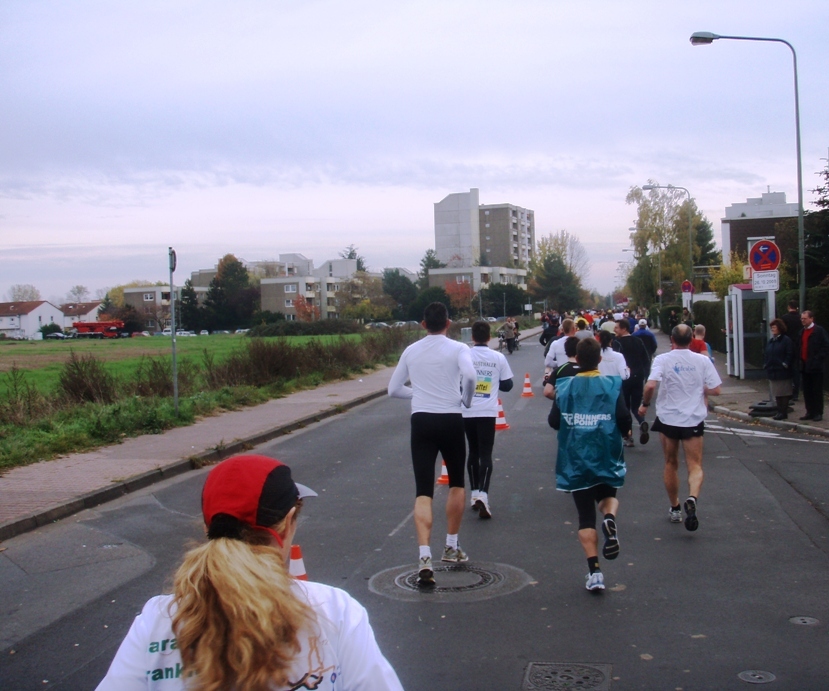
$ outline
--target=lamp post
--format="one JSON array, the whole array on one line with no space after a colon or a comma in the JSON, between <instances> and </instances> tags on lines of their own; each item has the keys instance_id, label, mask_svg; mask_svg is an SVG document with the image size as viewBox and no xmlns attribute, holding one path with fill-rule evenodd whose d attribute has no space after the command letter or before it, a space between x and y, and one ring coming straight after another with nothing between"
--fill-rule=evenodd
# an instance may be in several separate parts
<instances>
[{"instance_id":1,"label":"lamp post","mask_svg":"<svg viewBox=\"0 0 829 691\"><path fill-rule=\"evenodd\" d=\"M788 41L778 38L719 35L709 32L696 32L690 36L690 43L695 46L702 45L710 45L713 41L721 39L766 42L775 42L784 44L792 51L794 84L796 139L798 209L799 298L801 310L805 308L806 281L805 270L805 238L803 201L800 117L799 106L799 95L796 51Z\"/></svg>"},{"instance_id":2,"label":"lamp post","mask_svg":"<svg viewBox=\"0 0 829 691\"><path fill-rule=\"evenodd\" d=\"M648 184L643 186L642 185L642 190L648 191L656 189L678 190L682 190L688 195L689 209L689 273L688 280L693 281L693 217L691 213L691 195L688 189L678 186L669 185L665 186L661 185L654 185Z\"/></svg>"}]
</instances>

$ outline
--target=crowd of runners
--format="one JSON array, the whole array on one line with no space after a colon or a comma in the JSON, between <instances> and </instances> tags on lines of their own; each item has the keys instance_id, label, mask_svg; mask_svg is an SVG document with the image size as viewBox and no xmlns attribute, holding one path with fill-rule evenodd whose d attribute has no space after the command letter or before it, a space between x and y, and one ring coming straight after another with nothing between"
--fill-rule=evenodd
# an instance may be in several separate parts
<instances>
[{"instance_id":1,"label":"crowd of runners","mask_svg":"<svg viewBox=\"0 0 829 691\"><path fill-rule=\"evenodd\" d=\"M659 433L665 459L664 482L669 501L668 519L694 532L699 526L697 508L703 480L702 457L704 428L709 396L719 395L721 382L704 341L704 329L694 330L690 313L672 314L671 351L657 355L657 341L646 313L632 310L613 312L544 313L540 342L544 347L544 395L553 401L547 423L557 431L556 488L573 496L579 519L578 537L587 559L586 589L596 592L605 589L598 553L597 509L601 513L602 555L607 561L617 558L620 552L617 491L623 486L626 470L623 449L633 447L635 422L640 445L648 443L651 431ZM465 490L468 473L472 507L482 519L492 518L489 495L499 391L510 391L514 376L505 357L487 346L491 336L489 322L477 322L472 326L473 346L469 347L446 337L449 321L445 305L434 302L425 309L423 325L428 335L405 350L388 385L389 396L411 400L411 452L416 488L414 518L418 542L418 584L426 588L435 585L431 548L432 513L437 459L440 454L447 470L449 489L446 504L447 532L441 560L456 563L469 560L459 541L459 531L466 503ZM684 452L688 481L687 499L679 501L679 448ZM652 403L656 408L652 423L646 420Z\"/></svg>"}]
</instances>

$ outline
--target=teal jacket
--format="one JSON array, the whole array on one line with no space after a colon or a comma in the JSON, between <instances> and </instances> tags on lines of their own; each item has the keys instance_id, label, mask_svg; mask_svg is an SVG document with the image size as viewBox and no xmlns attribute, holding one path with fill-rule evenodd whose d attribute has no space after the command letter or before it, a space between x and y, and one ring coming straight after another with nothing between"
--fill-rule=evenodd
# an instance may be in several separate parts
<instances>
[{"instance_id":1,"label":"teal jacket","mask_svg":"<svg viewBox=\"0 0 829 691\"><path fill-rule=\"evenodd\" d=\"M600 376L591 372L564 379L557 383L555 405L560 411L560 424L558 434L558 449L556 465L556 485L558 490L570 492L586 489L599 484L605 484L617 488L623 486L626 469L624 460L621 430L630 425L630 415L620 397L622 383L620 377Z\"/></svg>"}]
</instances>

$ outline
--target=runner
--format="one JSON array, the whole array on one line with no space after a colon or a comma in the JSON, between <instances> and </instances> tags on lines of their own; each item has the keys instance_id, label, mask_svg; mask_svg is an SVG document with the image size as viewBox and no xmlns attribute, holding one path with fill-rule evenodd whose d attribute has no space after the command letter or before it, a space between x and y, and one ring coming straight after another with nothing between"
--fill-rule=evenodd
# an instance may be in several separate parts
<instances>
[{"instance_id":1,"label":"runner","mask_svg":"<svg viewBox=\"0 0 829 691\"><path fill-rule=\"evenodd\" d=\"M287 565L304 497L318 496L312 490L293 481L289 467L274 459L256 455L239 455L217 464L207 476L202 493L202 510L207 541L188 550L174 578L172 594L150 598L134 621L97 690L108 691L211 689L318 689L327 691L356 689L403 690L397 676L377 645L365 609L344 590L291 577Z\"/></svg>"},{"instance_id":2,"label":"runner","mask_svg":"<svg viewBox=\"0 0 829 691\"><path fill-rule=\"evenodd\" d=\"M561 329L562 335L551 343L548 351L545 357L545 376L547 376L567 361L567 357L564 351L564 343L567 338L575 335L576 330L575 323L572 319L566 318L561 323Z\"/></svg>"},{"instance_id":3,"label":"runner","mask_svg":"<svg viewBox=\"0 0 829 691\"><path fill-rule=\"evenodd\" d=\"M616 325L616 342L630 372L630 377L622 381L622 395L626 406L634 416L639 424L640 431L639 444L646 444L649 440L649 429L648 424L638 412L639 406L641 405L644 383L650 367L650 358L642 340L632 336L629 329L629 321L621 320ZM633 447L633 439L632 434L626 444Z\"/></svg>"},{"instance_id":4,"label":"runner","mask_svg":"<svg viewBox=\"0 0 829 691\"><path fill-rule=\"evenodd\" d=\"M656 400L656 417L651 429L660 433L665 461L664 482L670 503L670 522L678 523L683 521L679 498L678 462L680 442L683 447L688 474L689 495L684 504L686 515L684 523L687 530L696 531L699 524L696 510L703 479L702 469L704 421L707 416L707 396L720 394L721 380L712 363L706 356L691 352L689 348L692 338L692 329L683 323L674 327L671 333L673 350L658 356L654 359L639 411L640 416L645 417L659 383L659 388Z\"/></svg>"},{"instance_id":5,"label":"runner","mask_svg":"<svg viewBox=\"0 0 829 691\"><path fill-rule=\"evenodd\" d=\"M449 490L446 504L447 526L448 531L442 561L463 563L469 559L458 543L458 535L465 504L465 444L462 406L470 408L475 391L476 374L468 347L445 336L449 326L446 306L435 301L426 307L421 324L428 334L404 350L388 386L389 397L411 399L411 452L416 485L414 518L419 548L419 584L424 586L435 585L430 546L433 495L435 482L435 463L439 452L443 457L449 478Z\"/></svg>"},{"instance_id":6,"label":"runner","mask_svg":"<svg viewBox=\"0 0 829 691\"><path fill-rule=\"evenodd\" d=\"M488 344L491 337L490 323L479 321L473 324L472 329L473 346L471 350L472 361L477 373L477 383L471 407L462 411L466 436L469 447L467 466L471 490L471 503L481 519L490 519L492 515L488 500L488 492L493 468L492 453L495 437L495 428L498 409L498 391L509 392L513 387L513 374L505 357L500 353L490 349Z\"/></svg>"},{"instance_id":7,"label":"runner","mask_svg":"<svg viewBox=\"0 0 829 691\"><path fill-rule=\"evenodd\" d=\"M548 418L549 425L558 431L558 450L556 464L556 488L572 494L579 516L578 538L586 556L589 570L586 580L586 589L595 592L604 590L604 578L599 565L596 504L603 515L602 529L605 539L602 550L603 557L608 560L617 559L620 550L616 521L619 503L615 493L623 485L626 471L622 443L623 430L630 427L630 415L621 400L621 378L600 376L598 367L601 356L600 347L595 338L578 342L576 358L580 370L575 376L562 379L557 387L556 398Z\"/></svg>"}]
</instances>

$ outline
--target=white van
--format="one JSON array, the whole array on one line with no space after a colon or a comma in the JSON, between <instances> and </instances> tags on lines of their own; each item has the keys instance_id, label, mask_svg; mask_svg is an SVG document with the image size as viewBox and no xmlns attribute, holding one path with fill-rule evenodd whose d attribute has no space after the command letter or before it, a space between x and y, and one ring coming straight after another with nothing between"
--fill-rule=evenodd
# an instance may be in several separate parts
<instances>
[{"instance_id":1,"label":"white van","mask_svg":"<svg viewBox=\"0 0 829 691\"><path fill-rule=\"evenodd\" d=\"M172 334L171 328L168 327L168 328L163 329L162 334L164 336L171 336Z\"/></svg>"}]
</instances>

